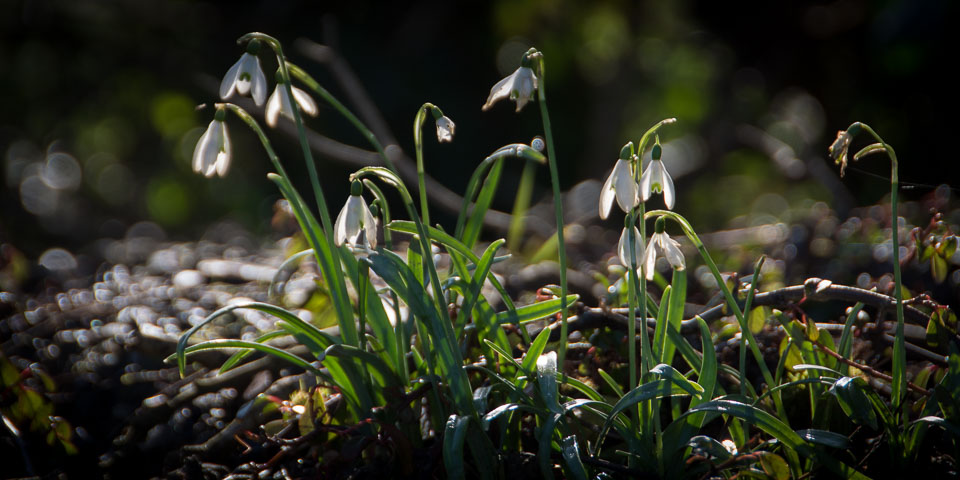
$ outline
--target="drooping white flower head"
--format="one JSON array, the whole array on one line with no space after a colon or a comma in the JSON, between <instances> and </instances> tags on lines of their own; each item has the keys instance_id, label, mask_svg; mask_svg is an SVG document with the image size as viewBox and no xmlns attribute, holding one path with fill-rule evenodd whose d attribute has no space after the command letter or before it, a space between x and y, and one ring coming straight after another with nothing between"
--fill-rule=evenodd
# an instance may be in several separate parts
<instances>
[{"instance_id":1,"label":"drooping white flower head","mask_svg":"<svg viewBox=\"0 0 960 480\"><path fill-rule=\"evenodd\" d=\"M664 228L665 221L663 217L659 217L655 224L655 232L651 237L644 256L644 269L647 280L653 280L657 256L663 255L672 267L677 270L681 270L685 269L685 259L679 247L679 243L671 238L665 233Z\"/></svg>"},{"instance_id":2,"label":"drooping white flower head","mask_svg":"<svg viewBox=\"0 0 960 480\"><path fill-rule=\"evenodd\" d=\"M672 210L675 202L675 194L673 182L671 177L665 168L660 157L661 150L660 145L653 146L652 160L648 165L646 170L642 173L640 183L640 191L641 199L644 203L651 197L653 193L662 193L663 195L666 208Z\"/></svg>"},{"instance_id":3,"label":"drooping white flower head","mask_svg":"<svg viewBox=\"0 0 960 480\"><path fill-rule=\"evenodd\" d=\"M630 256L630 240L627 228L624 228L620 237L618 244L618 257L622 265L630 269L632 264ZM632 227L633 235L633 244L634 258L637 266L639 267L643 264L644 258L644 248L642 244L639 230L634 226Z\"/></svg>"},{"instance_id":4,"label":"drooping white flower head","mask_svg":"<svg viewBox=\"0 0 960 480\"><path fill-rule=\"evenodd\" d=\"M448 116L441 116L436 119L436 127L438 142L442 143L447 142L452 142L455 129L455 124Z\"/></svg>"},{"instance_id":5,"label":"drooping white flower head","mask_svg":"<svg viewBox=\"0 0 960 480\"><path fill-rule=\"evenodd\" d=\"M292 105L286 91L285 83L279 70L277 71L277 83L273 92L267 102L265 113L266 123L271 127L276 127L280 114L293 121L294 119ZM291 85L291 89L294 99L299 107L301 112L313 116L318 115L318 106L312 97L303 90Z\"/></svg>"},{"instance_id":6,"label":"drooping white flower head","mask_svg":"<svg viewBox=\"0 0 960 480\"><path fill-rule=\"evenodd\" d=\"M267 81L257 56L261 43L257 40L251 40L247 46L247 51L228 71L221 83L219 92L222 99L226 100L232 96L234 92L244 96L250 94L257 106L262 106L266 98Z\"/></svg>"},{"instance_id":7,"label":"drooping white flower head","mask_svg":"<svg viewBox=\"0 0 960 480\"><path fill-rule=\"evenodd\" d=\"M639 204L638 188L631 169L631 161L633 146L631 141L621 149L621 154L612 171L601 188L599 206L599 214L601 219L607 219L615 197L622 210L627 213Z\"/></svg>"},{"instance_id":8,"label":"drooping white flower head","mask_svg":"<svg viewBox=\"0 0 960 480\"><path fill-rule=\"evenodd\" d=\"M516 112L520 112L527 102L533 100L533 96L538 86L538 80L531 66L532 60L529 51L523 55L521 62L521 66L510 75L506 77L493 86L486 102L481 109L485 111L492 107L493 104L502 99L507 98L516 101L517 105Z\"/></svg>"},{"instance_id":9,"label":"drooping white flower head","mask_svg":"<svg viewBox=\"0 0 960 480\"><path fill-rule=\"evenodd\" d=\"M334 227L334 241L337 246L346 245L364 247L371 249L375 248L377 243L377 234L376 221L361 195L363 185L358 181L354 181L351 187L351 194L337 217Z\"/></svg>"},{"instance_id":10,"label":"drooping white flower head","mask_svg":"<svg viewBox=\"0 0 960 480\"><path fill-rule=\"evenodd\" d=\"M226 111L218 108L215 117L199 140L195 147L192 159L192 165L194 172L200 173L209 178L216 174L222 177L226 175L231 159L231 146L225 122Z\"/></svg>"}]
</instances>

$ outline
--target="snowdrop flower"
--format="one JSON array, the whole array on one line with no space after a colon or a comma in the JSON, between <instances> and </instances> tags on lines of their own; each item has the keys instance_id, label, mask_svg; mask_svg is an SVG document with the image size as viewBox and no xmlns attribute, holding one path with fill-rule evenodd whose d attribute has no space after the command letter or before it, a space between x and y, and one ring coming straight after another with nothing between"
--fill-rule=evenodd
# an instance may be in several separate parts
<instances>
[{"instance_id":1,"label":"snowdrop flower","mask_svg":"<svg viewBox=\"0 0 960 480\"><path fill-rule=\"evenodd\" d=\"M629 269L632 265L630 254L630 241L627 227L625 227L622 232L621 236L618 243L618 256L622 265ZM632 226L633 236L633 243L634 259L638 267L641 266L644 258L644 249L640 238L640 233L636 226Z\"/></svg>"},{"instance_id":2,"label":"snowdrop flower","mask_svg":"<svg viewBox=\"0 0 960 480\"><path fill-rule=\"evenodd\" d=\"M837 138L834 141L829 148L829 153L833 160L841 166L841 170L840 174L843 178L848 161L848 150L852 140L853 136L848 130L843 130L838 132Z\"/></svg>"},{"instance_id":3,"label":"snowdrop flower","mask_svg":"<svg viewBox=\"0 0 960 480\"><path fill-rule=\"evenodd\" d=\"M334 241L337 246L345 245L364 246L371 249L376 247L377 239L376 221L362 197L362 185L360 181L354 181L351 186L351 194L338 216L334 228Z\"/></svg>"},{"instance_id":4,"label":"snowdrop flower","mask_svg":"<svg viewBox=\"0 0 960 480\"><path fill-rule=\"evenodd\" d=\"M438 142L442 143L447 142L452 142L454 134L455 126L454 122L448 117L441 114L434 113L436 120L436 127Z\"/></svg>"},{"instance_id":5,"label":"snowdrop flower","mask_svg":"<svg viewBox=\"0 0 960 480\"><path fill-rule=\"evenodd\" d=\"M294 120L292 105L287 94L285 84L280 70L277 71L277 83L275 89L267 102L265 114L266 123L271 127L276 127L278 119L281 114L292 121ZM294 99L302 112L311 116L317 116L318 112L318 106L311 96L301 89L291 85L291 89Z\"/></svg>"},{"instance_id":6,"label":"snowdrop flower","mask_svg":"<svg viewBox=\"0 0 960 480\"><path fill-rule=\"evenodd\" d=\"M521 66L510 75L500 81L492 87L486 102L481 109L485 111L491 108L493 104L502 99L508 98L517 102L516 112L520 112L527 102L533 100L534 91L538 88L538 80L534 72L531 67L532 61L528 52L524 54L521 60Z\"/></svg>"},{"instance_id":7,"label":"snowdrop flower","mask_svg":"<svg viewBox=\"0 0 960 480\"><path fill-rule=\"evenodd\" d=\"M627 213L639 204L638 189L631 168L631 161L633 146L632 141L624 146L618 159L611 173L606 180L601 189L599 205L599 214L601 219L607 219L615 197L622 210Z\"/></svg>"},{"instance_id":8,"label":"snowdrop flower","mask_svg":"<svg viewBox=\"0 0 960 480\"><path fill-rule=\"evenodd\" d=\"M679 247L679 243L671 238L664 232L665 220L662 216L656 220L655 227L655 232L652 236L646 250L644 258L644 269L647 280L652 280L654 276L656 260L658 255L664 256L675 270L681 270L685 269L685 259Z\"/></svg>"},{"instance_id":9,"label":"snowdrop flower","mask_svg":"<svg viewBox=\"0 0 960 480\"><path fill-rule=\"evenodd\" d=\"M661 146L658 144L653 146L652 155L652 160L648 165L646 170L642 173L640 183L640 191L641 199L644 203L650 198L653 193L662 193L663 195L666 208L672 210L675 202L675 193L672 179L666 170L661 159Z\"/></svg>"},{"instance_id":10,"label":"snowdrop flower","mask_svg":"<svg viewBox=\"0 0 960 480\"><path fill-rule=\"evenodd\" d=\"M251 39L247 46L247 51L228 71L221 82L220 91L221 98L225 100L231 97L234 92L244 96L250 94L257 106L262 106L266 98L267 81L261 67L257 55L260 49L260 41Z\"/></svg>"},{"instance_id":11,"label":"snowdrop flower","mask_svg":"<svg viewBox=\"0 0 960 480\"><path fill-rule=\"evenodd\" d=\"M200 138L194 150L192 164L194 172L200 173L209 178L216 174L223 177L227 172L231 158L231 147L225 123L226 111L222 108L218 108L214 119Z\"/></svg>"}]
</instances>

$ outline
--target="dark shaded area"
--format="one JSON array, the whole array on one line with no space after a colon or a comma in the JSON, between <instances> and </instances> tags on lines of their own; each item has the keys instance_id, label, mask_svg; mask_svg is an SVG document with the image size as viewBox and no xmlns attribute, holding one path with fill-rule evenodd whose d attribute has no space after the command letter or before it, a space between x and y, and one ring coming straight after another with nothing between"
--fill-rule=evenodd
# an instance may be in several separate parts
<instances>
[{"instance_id":1,"label":"dark shaded area","mask_svg":"<svg viewBox=\"0 0 960 480\"><path fill-rule=\"evenodd\" d=\"M230 217L263 232L276 194L263 177L270 169L260 146L239 124L231 123L237 154L226 180L206 181L188 171L192 147L212 113L193 110L194 105L217 100L208 80L220 77L242 51L233 40L246 31L261 30L279 37L293 60L302 63L341 98L343 93L324 68L307 62L291 44L301 37L333 45L352 66L406 152L413 151L409 130L415 110L424 100L440 105L458 124L453 146L426 144L427 171L457 192L479 159L506 142L527 141L541 130L536 106L516 115L505 105L483 114L478 111L491 85L514 67L512 57L531 43L547 53L550 108L557 133L561 176L567 188L586 178L603 179L620 145L660 118L676 115L681 121L663 135L678 146L679 210L691 217L717 218L697 208L701 198L730 198L717 206L730 218L745 212L745 202L770 189L718 184L717 175L745 175L831 203L844 212L849 206L877 201L887 191L886 181L855 170L840 184L823 159L836 130L855 120L867 121L900 150L904 181L934 186L946 179L948 124L941 113L956 97L940 64L949 57L948 25L957 7L946 1L869 3L847 0L800 5L754 2L734 8L710 3L529 2L380 4L353 1L349 6L327 7L311 2L196 3L192 2L3 2L0 48L0 145L4 154L3 214L0 218L0 236L34 259L50 245L79 248L98 236L117 236L136 220L154 220L178 236L191 236L214 219ZM70 155L67 168L80 176L58 186L23 184L55 151ZM366 148L360 137L328 106L310 127L341 141ZM324 184L331 205L345 193L347 167L321 159ZM783 166L760 148L767 134L786 144L803 165ZM295 174L303 170L294 141L274 135L284 161ZM498 207L510 209L513 176L507 176ZM855 168L887 176L885 161L873 160ZM930 190L922 185L905 193L918 196ZM546 170L540 173L540 193L546 193ZM276 64L263 54L268 77Z\"/></svg>"}]
</instances>

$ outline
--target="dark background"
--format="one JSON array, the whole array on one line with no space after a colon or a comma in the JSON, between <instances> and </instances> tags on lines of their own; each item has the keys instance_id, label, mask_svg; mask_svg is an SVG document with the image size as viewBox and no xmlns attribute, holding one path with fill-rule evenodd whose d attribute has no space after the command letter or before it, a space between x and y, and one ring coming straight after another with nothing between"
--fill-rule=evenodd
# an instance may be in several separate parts
<instances>
[{"instance_id":1,"label":"dark background","mask_svg":"<svg viewBox=\"0 0 960 480\"><path fill-rule=\"evenodd\" d=\"M492 85L516 67L519 54L532 44L544 52L547 63L547 90L564 190L586 179L604 180L621 146L664 117L678 117L679 122L663 131L667 167L676 174L677 209L705 231L724 227L730 219L762 211L779 216L787 205L801 209L823 200L842 214L853 206L880 202L888 191L889 164L879 156L852 167L843 181L825 152L838 131L857 119L870 124L898 150L906 198L917 198L954 179L951 115L956 104L956 80L945 72L955 60L956 1L719 2L529 1L459 2L331 2L45 1L0 1L0 242L34 259L53 245L81 251L99 237L118 237L139 220L157 222L171 238L194 239L213 223L227 218L266 236L277 191L263 176L272 169L255 137L234 119L228 120L236 154L227 178L207 180L190 171L192 148L212 116L211 109L195 110L197 104L216 101L216 84L244 50L234 40L248 31L264 31L281 39L291 60L302 65L342 100L344 91L325 68L306 59L292 44L301 37L333 46L354 71L406 153L412 153L412 118L422 102L434 102L458 123L455 142L438 146L428 125L425 146L427 171L458 194L478 161L503 144L528 141L542 129L536 103L517 115L506 101L488 112L479 111ZM365 142L333 109L321 103L320 117L307 121L311 129L367 150ZM347 192L350 166L321 157L319 170L334 216ZM298 147L292 138L270 131L283 161L297 178L306 178ZM495 207L509 211L520 167L509 164ZM550 191L545 167L539 173L535 202ZM266 50L261 55L272 92L275 63ZM438 213L436 219L451 228L452 217Z\"/></svg>"}]
</instances>

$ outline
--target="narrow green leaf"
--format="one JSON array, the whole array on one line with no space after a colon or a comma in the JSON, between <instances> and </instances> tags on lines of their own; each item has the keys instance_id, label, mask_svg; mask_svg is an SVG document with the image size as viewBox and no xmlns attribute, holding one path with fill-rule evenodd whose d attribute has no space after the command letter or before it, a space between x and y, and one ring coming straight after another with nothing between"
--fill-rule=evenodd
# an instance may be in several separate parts
<instances>
[{"instance_id":1,"label":"narrow green leaf","mask_svg":"<svg viewBox=\"0 0 960 480\"><path fill-rule=\"evenodd\" d=\"M843 449L850 448L851 443L847 437L838 433L816 429L806 429L804 430L797 430L796 433L809 442L830 447Z\"/></svg>"},{"instance_id":2,"label":"narrow green leaf","mask_svg":"<svg viewBox=\"0 0 960 480\"><path fill-rule=\"evenodd\" d=\"M469 424L469 417L463 416L459 416L454 414L449 417L445 427L443 442L443 461L448 478L453 479L465 479L465 473L463 447Z\"/></svg>"},{"instance_id":3,"label":"narrow green leaf","mask_svg":"<svg viewBox=\"0 0 960 480\"><path fill-rule=\"evenodd\" d=\"M575 435L571 435L563 438L562 443L562 455L567 468L567 473L569 477L578 480L587 480L588 474L581 460L577 440Z\"/></svg>"},{"instance_id":4,"label":"narrow green leaf","mask_svg":"<svg viewBox=\"0 0 960 480\"><path fill-rule=\"evenodd\" d=\"M497 314L497 320L498 324L521 324L530 322L552 316L560 312L561 306L561 298L555 298L553 299L520 307L512 311L501 312ZM567 295L566 305L571 305L579 299L579 295L575 294Z\"/></svg>"}]
</instances>

